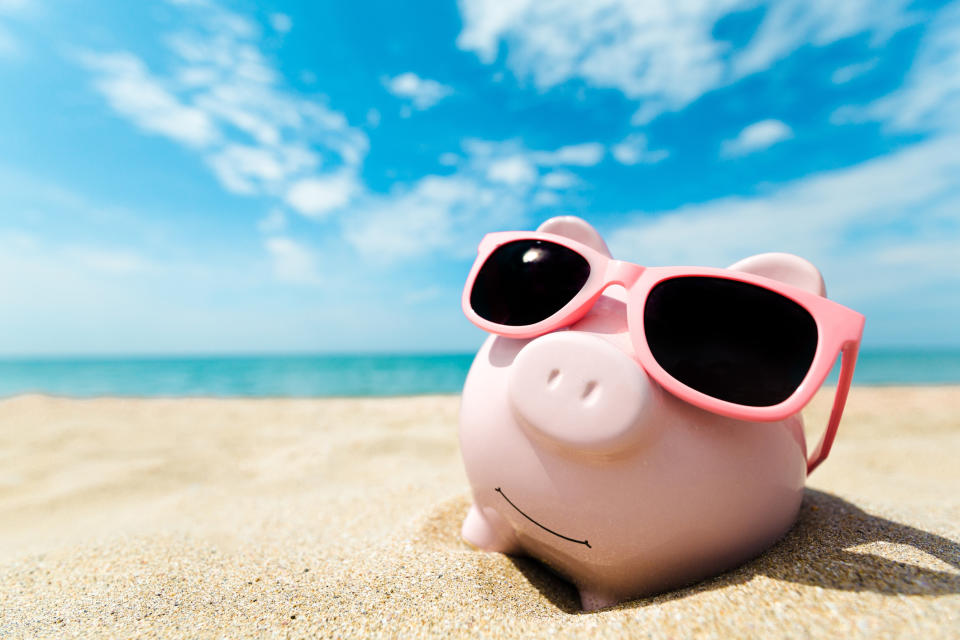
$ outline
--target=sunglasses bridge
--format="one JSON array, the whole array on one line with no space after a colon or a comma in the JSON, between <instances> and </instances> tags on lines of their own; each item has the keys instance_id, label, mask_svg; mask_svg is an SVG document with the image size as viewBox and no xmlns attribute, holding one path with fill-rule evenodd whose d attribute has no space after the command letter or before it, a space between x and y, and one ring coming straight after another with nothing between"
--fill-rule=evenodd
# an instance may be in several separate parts
<instances>
[{"instance_id":1,"label":"sunglasses bridge","mask_svg":"<svg viewBox=\"0 0 960 640\"><path fill-rule=\"evenodd\" d=\"M646 267L625 261L612 259L608 262L603 278L605 286L616 285L620 285L629 290L637 281L646 269Z\"/></svg>"}]
</instances>

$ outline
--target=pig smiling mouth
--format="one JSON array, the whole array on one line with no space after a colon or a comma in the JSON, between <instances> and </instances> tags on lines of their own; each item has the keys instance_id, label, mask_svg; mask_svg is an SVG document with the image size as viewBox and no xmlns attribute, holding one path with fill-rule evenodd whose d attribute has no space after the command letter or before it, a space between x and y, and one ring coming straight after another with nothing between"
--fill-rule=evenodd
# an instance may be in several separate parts
<instances>
[{"instance_id":1,"label":"pig smiling mouth","mask_svg":"<svg viewBox=\"0 0 960 640\"><path fill-rule=\"evenodd\" d=\"M592 548L587 540L578 540L561 534L546 527L533 519L516 506L505 494L499 486L494 490L500 494L503 499L528 520L540 528L562 539L575 543L584 545L588 548Z\"/></svg>"}]
</instances>

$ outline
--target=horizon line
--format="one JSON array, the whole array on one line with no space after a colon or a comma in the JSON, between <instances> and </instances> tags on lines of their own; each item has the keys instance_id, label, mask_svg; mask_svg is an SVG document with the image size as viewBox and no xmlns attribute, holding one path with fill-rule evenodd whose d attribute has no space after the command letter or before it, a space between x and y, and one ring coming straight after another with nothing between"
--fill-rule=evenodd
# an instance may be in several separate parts
<instances>
[{"instance_id":1,"label":"horizon line","mask_svg":"<svg viewBox=\"0 0 960 640\"><path fill-rule=\"evenodd\" d=\"M164 359L297 358L326 357L379 357L460 356L475 355L479 347L474 349L455 350L451 349L427 350L366 351L360 350L316 350L294 351L281 350L271 351L207 351L127 352L108 353L100 352L76 352L56 353L50 352L28 353L0 353L0 363L31 361L98 360L160 360ZM960 344L924 345L878 345L861 347L860 354L874 353L919 352L929 353L938 352L960 352Z\"/></svg>"}]
</instances>

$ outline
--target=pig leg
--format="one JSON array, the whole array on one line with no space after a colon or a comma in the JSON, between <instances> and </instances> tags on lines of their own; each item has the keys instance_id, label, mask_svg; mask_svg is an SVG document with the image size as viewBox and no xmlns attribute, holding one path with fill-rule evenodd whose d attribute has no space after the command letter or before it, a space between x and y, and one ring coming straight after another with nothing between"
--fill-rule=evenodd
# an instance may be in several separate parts
<instances>
[{"instance_id":1,"label":"pig leg","mask_svg":"<svg viewBox=\"0 0 960 640\"><path fill-rule=\"evenodd\" d=\"M496 552L516 555L522 552L512 528L495 510L489 507L481 510L475 503L470 509L463 523L461 533L464 540L471 545L483 551Z\"/></svg>"}]
</instances>

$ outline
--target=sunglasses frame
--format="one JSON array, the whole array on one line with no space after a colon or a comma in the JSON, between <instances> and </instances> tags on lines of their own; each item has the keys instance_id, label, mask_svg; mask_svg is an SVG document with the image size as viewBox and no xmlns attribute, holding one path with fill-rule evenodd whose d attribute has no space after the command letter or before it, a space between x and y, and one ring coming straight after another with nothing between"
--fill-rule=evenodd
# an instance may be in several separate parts
<instances>
[{"instance_id":1,"label":"sunglasses frame","mask_svg":"<svg viewBox=\"0 0 960 640\"><path fill-rule=\"evenodd\" d=\"M507 232L488 233L479 244L477 258L469 274L462 296L463 312L472 323L487 332L508 338L529 339L572 325L585 315L609 286L620 285L628 292L627 324L637 361L651 378L676 397L709 412L736 419L764 422L782 420L798 412L811 400L830 372L838 355L842 354L841 369L828 425L819 443L807 459L808 474L826 458L832 446L850 387L865 320L863 315L824 297L774 279L735 270L705 267L647 267L612 258L589 246L567 237L545 232ZM643 315L648 294L659 282L683 276L713 277L756 285L788 298L803 307L815 321L818 333L816 350L808 372L799 386L787 399L775 405L758 407L735 404L707 395L684 384L669 374L654 358L646 339ZM581 255L589 264L590 274L580 291L558 311L540 322L521 326L502 325L482 318L471 308L470 297L479 271L496 249L506 244L523 240L539 240L561 245Z\"/></svg>"}]
</instances>

